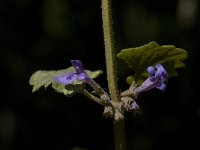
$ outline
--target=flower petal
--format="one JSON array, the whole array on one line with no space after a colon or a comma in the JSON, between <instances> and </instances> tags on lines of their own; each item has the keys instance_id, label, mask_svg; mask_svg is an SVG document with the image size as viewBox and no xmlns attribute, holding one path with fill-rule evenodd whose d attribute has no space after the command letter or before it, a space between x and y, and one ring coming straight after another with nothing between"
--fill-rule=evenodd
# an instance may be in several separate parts
<instances>
[{"instance_id":1,"label":"flower petal","mask_svg":"<svg viewBox=\"0 0 200 150\"><path fill-rule=\"evenodd\" d=\"M71 60L71 63L72 65L75 69L77 74L84 73L85 73L85 70L81 61L77 60Z\"/></svg>"},{"instance_id":2,"label":"flower petal","mask_svg":"<svg viewBox=\"0 0 200 150\"><path fill-rule=\"evenodd\" d=\"M160 86L155 87L161 90L161 91L165 91L166 87L166 84L161 84L161 86Z\"/></svg>"},{"instance_id":3,"label":"flower petal","mask_svg":"<svg viewBox=\"0 0 200 150\"><path fill-rule=\"evenodd\" d=\"M155 76L156 76L160 79L162 83L165 82L163 83L167 83L168 79L168 75L165 69L161 64L157 64L156 66L157 70L155 74Z\"/></svg>"},{"instance_id":4,"label":"flower petal","mask_svg":"<svg viewBox=\"0 0 200 150\"><path fill-rule=\"evenodd\" d=\"M144 81L141 86L140 86L135 89L134 90L135 93L138 94L142 92L143 92L147 91L156 87L159 81L158 80L152 81L150 77Z\"/></svg>"},{"instance_id":5,"label":"flower petal","mask_svg":"<svg viewBox=\"0 0 200 150\"><path fill-rule=\"evenodd\" d=\"M156 66L157 70L156 69L156 74L158 74L162 75L167 74L167 73L165 69L161 64L157 64Z\"/></svg>"},{"instance_id":6,"label":"flower petal","mask_svg":"<svg viewBox=\"0 0 200 150\"><path fill-rule=\"evenodd\" d=\"M150 76L154 76L156 71L155 70L153 66L149 66L147 69L147 70L150 75Z\"/></svg>"},{"instance_id":7,"label":"flower petal","mask_svg":"<svg viewBox=\"0 0 200 150\"><path fill-rule=\"evenodd\" d=\"M64 74L54 78L54 80L65 85L70 84L76 80L77 80L78 77L75 72L70 72L66 74Z\"/></svg>"},{"instance_id":8,"label":"flower petal","mask_svg":"<svg viewBox=\"0 0 200 150\"><path fill-rule=\"evenodd\" d=\"M82 73L78 75L77 80L81 81L86 80L87 74L86 73Z\"/></svg>"}]
</instances>

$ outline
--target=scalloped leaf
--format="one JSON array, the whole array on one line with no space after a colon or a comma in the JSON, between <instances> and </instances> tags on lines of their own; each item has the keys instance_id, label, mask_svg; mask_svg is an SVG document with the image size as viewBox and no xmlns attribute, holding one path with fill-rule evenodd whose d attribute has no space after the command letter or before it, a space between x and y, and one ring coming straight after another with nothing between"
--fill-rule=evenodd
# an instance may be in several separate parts
<instances>
[{"instance_id":1,"label":"scalloped leaf","mask_svg":"<svg viewBox=\"0 0 200 150\"><path fill-rule=\"evenodd\" d=\"M56 71L51 71L39 70L32 74L31 78L30 76L29 84L33 86L32 92L34 92L38 90L42 87L44 86L45 89L51 85L54 90L60 93L62 93L67 96L71 96L77 92L74 91L79 91L84 88L85 85L83 84L78 83L74 82L74 84L68 85L66 86L57 82L56 82L52 79L54 78L62 74L63 74L74 71L74 67L69 67L69 68ZM96 78L104 72L100 70L94 71L86 70L86 74L87 73L89 77L94 78Z\"/></svg>"},{"instance_id":2,"label":"scalloped leaf","mask_svg":"<svg viewBox=\"0 0 200 150\"><path fill-rule=\"evenodd\" d=\"M177 72L176 69L179 68L186 66L183 62L188 56L186 51L184 49L178 48L172 45L165 45L161 46L159 45L155 42L151 42L147 44L139 47L126 49L122 49L121 52L116 56L121 59L134 71L134 75L127 77L127 81L130 85L133 81L135 81L140 84L141 83L149 76L147 71L146 70L148 66L154 66L159 63L163 65L165 68L169 76L177 76Z\"/></svg>"}]
</instances>

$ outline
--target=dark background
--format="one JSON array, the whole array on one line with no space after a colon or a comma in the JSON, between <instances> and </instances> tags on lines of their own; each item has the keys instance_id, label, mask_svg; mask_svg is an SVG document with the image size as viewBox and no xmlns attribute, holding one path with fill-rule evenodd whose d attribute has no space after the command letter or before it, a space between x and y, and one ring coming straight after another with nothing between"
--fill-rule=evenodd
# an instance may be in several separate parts
<instances>
[{"instance_id":1,"label":"dark background","mask_svg":"<svg viewBox=\"0 0 200 150\"><path fill-rule=\"evenodd\" d=\"M60 150L67 150L76 147L86 148L90 150L110 150L114 149L113 138L113 127L111 119L106 119L102 116L103 108L97 104L79 95L69 98L55 92L50 88L31 94L32 87L28 83L30 75L38 70L51 70L62 69L70 66L70 59L79 59L83 62L86 69L95 70L102 69L105 73L105 64L101 14L101 5L100 0L0 0L0 62L1 85L0 114L0 150L11 150L20 149L33 150L37 149ZM117 51L124 48L140 46L154 40L161 45L166 44L172 44L187 50L189 57L186 62L186 68L178 69L179 76L174 78L170 78L166 92L163 93L155 89L145 93L138 98L138 103L145 112L140 116L136 116L132 113L125 114L126 118L126 123L127 145L128 150L163 150L167 149L186 150L196 150L200 149L199 143L200 127L200 104L198 96L199 74L199 68L197 63L200 39L200 15L199 8L200 4L198 0L167 0L163 1L155 0L113 0L113 5L114 25ZM127 73L119 74L120 79L119 83L121 91L129 87L125 82L125 75L129 75L133 72L126 70ZM107 88L106 75L105 74L96 80L102 87Z\"/></svg>"}]
</instances>

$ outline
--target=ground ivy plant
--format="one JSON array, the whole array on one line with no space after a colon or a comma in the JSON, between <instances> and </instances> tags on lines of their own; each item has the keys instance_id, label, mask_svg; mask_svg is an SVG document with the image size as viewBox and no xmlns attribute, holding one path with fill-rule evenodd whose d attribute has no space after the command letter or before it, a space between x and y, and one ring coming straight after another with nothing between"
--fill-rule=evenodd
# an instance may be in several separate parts
<instances>
[{"instance_id":1,"label":"ground ivy plant","mask_svg":"<svg viewBox=\"0 0 200 150\"><path fill-rule=\"evenodd\" d=\"M177 76L177 69L185 66L183 62L187 57L187 52L181 48L177 48L172 45L163 45L161 46L155 42L151 42L142 46L134 48L123 49L116 55L115 49L112 24L111 0L102 0L102 14L105 49L106 60L107 76L109 90L108 94L102 86L97 83L94 79L100 76L103 72L100 70L95 71L85 70L81 61L79 60L71 60L72 66L62 70L52 71L46 71L40 70L31 75L29 83L33 86L32 93L38 90L42 87L46 88L50 86L58 92L68 97L78 93L82 94L87 97L96 102L104 107L104 115L113 118L114 123L115 145L116 150L126 150L124 126L124 111L138 111L140 108L137 103L138 95L155 88L163 92L165 91L169 78L173 76ZM117 69L116 58L121 59L135 73L132 75L127 77L128 89L120 93L118 87L117 81L121 79L117 79ZM89 86L91 90L87 90Z\"/></svg>"}]
</instances>

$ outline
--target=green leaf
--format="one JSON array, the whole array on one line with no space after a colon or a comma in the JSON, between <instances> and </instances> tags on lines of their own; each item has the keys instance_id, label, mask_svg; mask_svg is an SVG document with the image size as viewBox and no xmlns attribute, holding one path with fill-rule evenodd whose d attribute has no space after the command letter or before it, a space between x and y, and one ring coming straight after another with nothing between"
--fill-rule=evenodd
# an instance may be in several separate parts
<instances>
[{"instance_id":1,"label":"green leaf","mask_svg":"<svg viewBox=\"0 0 200 150\"><path fill-rule=\"evenodd\" d=\"M127 78L127 82L130 84L135 80L136 82L140 84L141 83L149 76L147 70L146 70L148 66L154 66L159 63L160 64L162 64L165 68L169 76L177 76L177 72L176 69L179 68L184 67L185 65L182 61L186 59L187 57L187 52L184 50L180 48L176 48L175 46L171 45L165 45L161 46L159 45L155 42L151 42L147 44L139 47L126 49L121 50L121 52L116 56L121 59L134 71L134 75L132 75Z\"/></svg>"},{"instance_id":2,"label":"green leaf","mask_svg":"<svg viewBox=\"0 0 200 150\"><path fill-rule=\"evenodd\" d=\"M62 74L64 74L70 72L75 71L73 67L69 67L69 68L61 70L55 71L49 71L39 70L36 72L30 77L29 84L33 86L32 92L34 92L38 90L42 87L44 86L45 89L49 86L51 85L54 90L60 93L62 93L67 96L71 96L77 92L74 91L82 91L80 90L84 89L84 84L82 84L74 82L73 84L65 86L65 85L59 83L54 81L53 78L54 78ZM86 73L92 78L96 78L103 73L101 70L94 71L86 70ZM73 89L75 90L72 90Z\"/></svg>"},{"instance_id":3,"label":"green leaf","mask_svg":"<svg viewBox=\"0 0 200 150\"><path fill-rule=\"evenodd\" d=\"M71 96L75 94L75 91L68 89L66 89L65 85L58 83L54 81L52 83L52 88L56 90L55 91L59 92L57 93L62 93L67 96Z\"/></svg>"}]
</instances>

